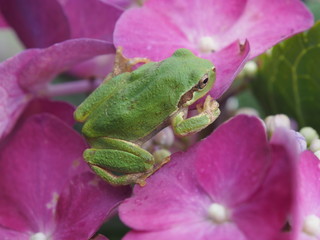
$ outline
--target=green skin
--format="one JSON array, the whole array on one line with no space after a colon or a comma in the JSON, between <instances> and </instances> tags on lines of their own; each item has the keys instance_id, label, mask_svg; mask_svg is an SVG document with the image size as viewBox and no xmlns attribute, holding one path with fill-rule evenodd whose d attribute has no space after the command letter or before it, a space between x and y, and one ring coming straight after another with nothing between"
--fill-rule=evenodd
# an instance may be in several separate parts
<instances>
[{"instance_id":1,"label":"green skin","mask_svg":"<svg viewBox=\"0 0 320 240\"><path fill-rule=\"evenodd\" d=\"M217 102L208 95L202 107L198 108L199 114L190 118L186 118L189 106L202 97L211 89L215 80L215 69L210 61L196 57L188 49L179 49L170 57L160 62L151 62L144 65L132 72L123 73L105 82L90 95L76 110L74 115L76 120L84 123L82 132L92 147L84 152L84 158L96 173L112 185L124 185L137 183L141 185L145 185L145 179L153 173L162 165L170 158L155 159L153 155L140 146L165 127L171 125L176 135L185 136L200 131L214 121L220 113Z\"/></svg>"}]
</instances>

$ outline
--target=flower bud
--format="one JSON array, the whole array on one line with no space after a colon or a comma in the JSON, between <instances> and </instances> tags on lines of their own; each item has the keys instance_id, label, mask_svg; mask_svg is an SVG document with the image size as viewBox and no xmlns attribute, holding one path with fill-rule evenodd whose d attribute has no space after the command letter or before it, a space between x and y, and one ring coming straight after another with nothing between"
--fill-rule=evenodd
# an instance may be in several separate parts
<instances>
[{"instance_id":1,"label":"flower bud","mask_svg":"<svg viewBox=\"0 0 320 240\"><path fill-rule=\"evenodd\" d=\"M267 127L267 131L272 135L276 128L281 127L288 129L291 129L291 125L289 117L283 114L276 114L278 115L269 116L265 119L266 127Z\"/></svg>"},{"instance_id":2,"label":"flower bud","mask_svg":"<svg viewBox=\"0 0 320 240\"><path fill-rule=\"evenodd\" d=\"M300 132L305 138L308 145L309 147L311 143L314 139L318 139L319 137L318 133L313 128L309 127L305 127L301 129Z\"/></svg>"},{"instance_id":3,"label":"flower bud","mask_svg":"<svg viewBox=\"0 0 320 240\"><path fill-rule=\"evenodd\" d=\"M241 108L237 110L235 115L243 114L251 116L259 116L259 115L258 111L253 108L246 107L242 107L244 108Z\"/></svg>"},{"instance_id":4,"label":"flower bud","mask_svg":"<svg viewBox=\"0 0 320 240\"><path fill-rule=\"evenodd\" d=\"M313 139L311 142L310 146L310 150L314 152L319 151L320 149L320 139Z\"/></svg>"},{"instance_id":5,"label":"flower bud","mask_svg":"<svg viewBox=\"0 0 320 240\"><path fill-rule=\"evenodd\" d=\"M153 139L154 142L158 145L164 146L167 147L171 147L174 142L175 139L173 131L171 128L172 127L167 127L158 133Z\"/></svg>"}]
</instances>

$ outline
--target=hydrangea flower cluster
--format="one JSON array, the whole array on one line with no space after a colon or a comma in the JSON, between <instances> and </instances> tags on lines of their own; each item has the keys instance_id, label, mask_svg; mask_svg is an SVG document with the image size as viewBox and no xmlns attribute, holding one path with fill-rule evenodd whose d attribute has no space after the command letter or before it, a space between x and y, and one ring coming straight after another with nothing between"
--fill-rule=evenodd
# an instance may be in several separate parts
<instances>
[{"instance_id":1,"label":"hydrangea flower cluster","mask_svg":"<svg viewBox=\"0 0 320 240\"><path fill-rule=\"evenodd\" d=\"M305 240L320 239L319 179L320 173L317 153L320 149L318 136L310 140L302 129L300 134L293 130L288 118L279 124L280 118L267 120L266 124L258 117L239 115L221 124L202 141L191 137L192 147L185 145L185 151L172 154L169 162L147 179L146 186L129 186L114 187L95 175L83 160L83 152L88 146L85 140L74 128L73 113L76 107L66 102L53 100L58 96L92 92L111 71L116 47L122 47L124 55L129 58L147 58L153 61L160 61L168 57L178 48L187 48L200 57L210 60L215 66L216 80L209 94L216 99L222 96L229 88L246 63L292 35L306 30L313 25L313 16L300 0L202 0L149 0L143 1L119 0L0 0L0 29L10 29L15 32L25 49L21 52L0 63L0 239L9 240L85 240L89 239L102 240L108 238L97 233L102 224L117 212L119 206L119 217L132 230L124 236L123 240L140 239L187 239L246 240L256 239L267 240ZM156 136L154 144L165 145L169 138L172 151L181 150L168 128L165 133ZM51 82L63 73L72 76L72 81L61 83ZM0 53L6 46L0 46Z\"/></svg>"}]
</instances>

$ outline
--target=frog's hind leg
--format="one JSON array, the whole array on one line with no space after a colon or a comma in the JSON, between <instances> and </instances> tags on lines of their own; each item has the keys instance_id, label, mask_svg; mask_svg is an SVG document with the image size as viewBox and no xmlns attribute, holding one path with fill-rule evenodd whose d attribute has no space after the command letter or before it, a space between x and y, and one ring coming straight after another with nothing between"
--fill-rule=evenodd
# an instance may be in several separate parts
<instances>
[{"instance_id":1,"label":"frog's hind leg","mask_svg":"<svg viewBox=\"0 0 320 240\"><path fill-rule=\"evenodd\" d=\"M90 141L92 148L88 149L84 152L84 157L85 159L93 170L106 181L113 185L125 185L135 183L142 185L144 184L146 178L159 168L159 164L155 162L153 155L139 146L130 142L118 139L104 137L104 138L91 139Z\"/></svg>"}]
</instances>

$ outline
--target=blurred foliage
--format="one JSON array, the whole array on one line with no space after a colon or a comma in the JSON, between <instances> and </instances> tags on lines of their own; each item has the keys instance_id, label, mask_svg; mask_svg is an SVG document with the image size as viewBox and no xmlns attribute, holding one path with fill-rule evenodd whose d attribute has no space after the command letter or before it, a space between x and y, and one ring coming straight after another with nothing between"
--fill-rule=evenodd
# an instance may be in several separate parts
<instances>
[{"instance_id":1,"label":"blurred foliage","mask_svg":"<svg viewBox=\"0 0 320 240\"><path fill-rule=\"evenodd\" d=\"M130 229L123 224L119 218L118 215L116 215L108 221L102 226L98 232L99 233L104 235L108 237L109 240L120 240Z\"/></svg>"},{"instance_id":2,"label":"blurred foliage","mask_svg":"<svg viewBox=\"0 0 320 240\"><path fill-rule=\"evenodd\" d=\"M307 5L314 15L316 21L319 20L320 20L320 0L307 0L305 1Z\"/></svg>"},{"instance_id":3,"label":"blurred foliage","mask_svg":"<svg viewBox=\"0 0 320 240\"><path fill-rule=\"evenodd\" d=\"M266 114L269 115L279 113L284 113L298 121L300 127L306 126L310 126L320 131L320 124L319 120L320 112L320 37L320 22L307 32L297 35L279 44L272 49L271 53L267 53L259 57L258 61L259 65L259 70L256 78L252 83L253 92L257 98Z\"/></svg>"},{"instance_id":4,"label":"blurred foliage","mask_svg":"<svg viewBox=\"0 0 320 240\"><path fill-rule=\"evenodd\" d=\"M239 102L239 108L252 108L256 110L260 115L260 117L264 117L263 110L258 102L256 97L253 93L251 89L247 89L236 96Z\"/></svg>"}]
</instances>

